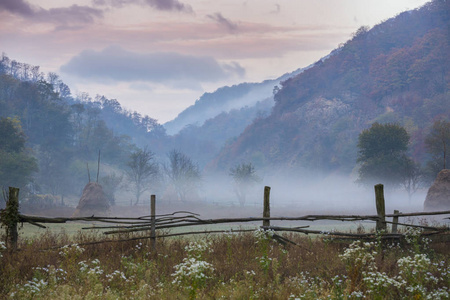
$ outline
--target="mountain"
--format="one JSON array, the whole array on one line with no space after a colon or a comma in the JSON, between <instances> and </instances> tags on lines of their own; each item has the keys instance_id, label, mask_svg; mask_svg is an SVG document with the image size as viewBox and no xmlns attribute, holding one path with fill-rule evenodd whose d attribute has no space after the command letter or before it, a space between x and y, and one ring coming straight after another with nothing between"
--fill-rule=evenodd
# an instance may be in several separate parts
<instances>
[{"instance_id":1,"label":"mountain","mask_svg":"<svg viewBox=\"0 0 450 300\"><path fill-rule=\"evenodd\" d=\"M360 132L375 123L395 122L405 127L411 137L411 155L416 161L423 162L427 158L423 139L435 119L450 117L450 1L435 0L415 10L402 13L370 29L362 27L354 34L353 38L340 47L326 60L320 61L307 70L282 82L281 87L275 95L275 104L270 115L257 119L233 142L227 145L209 165L209 169L226 169L238 162L245 161L253 162L257 167L273 170L287 167L294 170L303 168L329 172L340 171L348 174L355 168L357 151L357 139Z\"/></svg>"},{"instance_id":2,"label":"mountain","mask_svg":"<svg viewBox=\"0 0 450 300\"><path fill-rule=\"evenodd\" d=\"M236 85L222 87L211 93L204 93L194 104L183 111L173 120L163 124L168 134L172 135L176 134L186 126L194 125L199 127L203 125L206 120L214 118L224 112L229 112L232 110L238 110L244 107L251 107L260 101L271 99L273 104L273 93L274 89L280 82L299 74L310 67L299 69L293 72L285 74L278 78L273 80L267 80L260 83L243 83Z\"/></svg>"},{"instance_id":3,"label":"mountain","mask_svg":"<svg viewBox=\"0 0 450 300\"><path fill-rule=\"evenodd\" d=\"M233 109L227 112L223 112L212 118L205 121L202 126L190 125L185 126L179 133L169 137L171 142L170 147L180 149L198 163L201 168L207 165L219 152L224 145L231 142L242 133L247 126L255 119L268 115L274 104L273 98L266 98L265 100L259 101L250 107L246 106L239 109Z\"/></svg>"},{"instance_id":4,"label":"mountain","mask_svg":"<svg viewBox=\"0 0 450 300\"><path fill-rule=\"evenodd\" d=\"M137 148L147 146L147 140L159 140L151 146L158 150L158 146L166 141L164 128L152 118L123 109L117 100L98 96L93 99L84 93L75 98L71 96L69 87L54 73L50 73L46 76L39 71L39 67L18 62L3 54L0 58L0 118L4 124L15 124L17 133L26 141L26 153L36 159L39 170L33 173L33 180L19 187L25 192L59 194L62 198L66 195L78 194L87 182L87 163L97 160L100 150L102 163L117 171L125 169L131 152ZM4 179L14 177L0 169L0 187L9 181ZM6 160L1 154L0 162L22 163L19 159ZM4 169L14 169L11 164ZM16 178L24 177L21 173ZM16 156L22 153L12 153ZM107 176L106 172L101 176Z\"/></svg>"}]
</instances>

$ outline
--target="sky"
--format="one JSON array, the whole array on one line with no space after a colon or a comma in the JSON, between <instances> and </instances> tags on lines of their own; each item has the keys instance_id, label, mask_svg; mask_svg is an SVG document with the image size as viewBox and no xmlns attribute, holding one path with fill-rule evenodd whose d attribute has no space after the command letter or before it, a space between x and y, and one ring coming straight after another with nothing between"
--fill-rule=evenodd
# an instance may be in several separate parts
<instances>
[{"instance_id":1,"label":"sky","mask_svg":"<svg viewBox=\"0 0 450 300\"><path fill-rule=\"evenodd\" d=\"M245 82L260 82L309 65L327 55L341 43L345 43L360 26L373 26L404 11L417 8L428 1L421 0L183 0L0 0L0 51L17 61L40 66L43 72L56 72L71 89L73 97L87 92L93 99L97 94L118 100L124 108L152 117L162 123L172 120L183 110L193 104L204 92L212 92L220 87Z\"/></svg>"}]
</instances>

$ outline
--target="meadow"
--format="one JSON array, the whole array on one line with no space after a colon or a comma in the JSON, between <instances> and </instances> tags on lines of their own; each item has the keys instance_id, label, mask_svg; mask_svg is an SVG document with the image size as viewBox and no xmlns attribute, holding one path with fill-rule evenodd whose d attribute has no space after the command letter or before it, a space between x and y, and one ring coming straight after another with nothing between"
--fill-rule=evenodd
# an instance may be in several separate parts
<instances>
[{"instance_id":1,"label":"meadow","mask_svg":"<svg viewBox=\"0 0 450 300\"><path fill-rule=\"evenodd\" d=\"M282 244L273 238L274 232L258 230L244 233L227 233L175 238L158 239L154 251L148 239L139 239L122 242L88 243L111 239L96 231L79 231L69 234L63 231L45 231L39 234L24 236L19 239L19 251L11 253L0 243L0 298L11 299L449 299L450 271L448 246L444 243L431 243L420 235L420 230L409 228L405 239L400 242L363 241L339 242L328 236L314 237L296 234L282 235L296 244ZM140 238L136 235L118 235L115 239Z\"/></svg>"}]
</instances>

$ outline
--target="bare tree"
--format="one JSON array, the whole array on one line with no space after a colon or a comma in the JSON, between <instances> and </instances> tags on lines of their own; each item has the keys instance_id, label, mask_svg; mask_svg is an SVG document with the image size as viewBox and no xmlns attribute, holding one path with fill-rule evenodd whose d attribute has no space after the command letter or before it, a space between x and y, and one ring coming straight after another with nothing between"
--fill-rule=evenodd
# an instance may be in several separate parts
<instances>
[{"instance_id":1,"label":"bare tree","mask_svg":"<svg viewBox=\"0 0 450 300\"><path fill-rule=\"evenodd\" d=\"M101 178L101 183L103 187L103 189L111 205L115 205L115 195L117 191L121 188L121 184L123 180L123 175L118 175L114 172L112 172L112 173L108 175Z\"/></svg>"},{"instance_id":2,"label":"bare tree","mask_svg":"<svg viewBox=\"0 0 450 300\"><path fill-rule=\"evenodd\" d=\"M54 90L56 86L59 78L59 75L53 72L49 72L47 75L47 80L49 84L53 87Z\"/></svg>"},{"instance_id":3,"label":"bare tree","mask_svg":"<svg viewBox=\"0 0 450 300\"><path fill-rule=\"evenodd\" d=\"M261 179L256 173L255 167L250 163L242 163L231 169L229 175L233 178L235 187L234 188L236 194L238 198L240 205L244 206L246 200L246 196L248 192L252 185L256 183L261 181Z\"/></svg>"},{"instance_id":4,"label":"bare tree","mask_svg":"<svg viewBox=\"0 0 450 300\"><path fill-rule=\"evenodd\" d=\"M431 153L436 164L441 164L442 169L446 169L447 165L447 158L450 147L450 122L443 120L439 120L434 122L433 126L429 134L425 140L426 145L429 153Z\"/></svg>"},{"instance_id":5,"label":"bare tree","mask_svg":"<svg viewBox=\"0 0 450 300\"><path fill-rule=\"evenodd\" d=\"M201 179L199 168L196 164L194 164L190 158L181 152L177 150L173 150L168 153L169 165L165 166L165 170L168 177L173 187L176 192L179 199L184 202L187 200L189 194L195 191L198 187L200 183Z\"/></svg>"},{"instance_id":6,"label":"bare tree","mask_svg":"<svg viewBox=\"0 0 450 300\"><path fill-rule=\"evenodd\" d=\"M156 180L159 170L158 164L154 161L154 154L149 150L145 147L144 149L140 149L135 151L130 155L130 159L128 163L127 162L128 169L126 173L130 181L134 186L136 201L134 205L138 204L141 195L150 188L150 182Z\"/></svg>"},{"instance_id":7,"label":"bare tree","mask_svg":"<svg viewBox=\"0 0 450 300\"><path fill-rule=\"evenodd\" d=\"M419 164L415 162L411 159L408 159L404 166L404 172L402 172L402 185L408 194L409 203L411 203L412 196L418 189L422 187L424 183L423 172Z\"/></svg>"},{"instance_id":8,"label":"bare tree","mask_svg":"<svg viewBox=\"0 0 450 300\"><path fill-rule=\"evenodd\" d=\"M31 69L31 80L32 82L36 82L43 79L43 73L40 72L40 67L38 66L32 66Z\"/></svg>"}]
</instances>

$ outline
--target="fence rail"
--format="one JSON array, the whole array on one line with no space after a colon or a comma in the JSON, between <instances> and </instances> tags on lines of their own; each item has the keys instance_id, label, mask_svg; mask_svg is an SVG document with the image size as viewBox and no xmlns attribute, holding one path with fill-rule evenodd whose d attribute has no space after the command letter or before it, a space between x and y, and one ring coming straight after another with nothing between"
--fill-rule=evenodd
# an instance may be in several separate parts
<instances>
[{"instance_id":1,"label":"fence rail","mask_svg":"<svg viewBox=\"0 0 450 300\"><path fill-rule=\"evenodd\" d=\"M156 234L156 230L196 226L201 225L222 224L256 222L262 222L261 229L274 231L295 232L305 234L315 234L354 239L368 239L373 238L377 235L384 239L400 239L405 236L397 232L398 225L421 228L425 230L422 234L428 236L450 231L448 226L437 227L399 223L398 221L400 217L440 215L450 214L450 210L445 211L402 213L396 210L391 214L386 214L384 198L383 185L379 184L375 186L376 215L308 215L296 217L270 217L270 187L265 187L264 194L263 217L233 218L203 219L198 214L186 211L178 211L170 214L156 215L156 196L152 195L150 201L151 215L136 218L120 217L85 217L67 218L61 217L51 218L19 214L18 188L9 187L9 198L5 209L1 210L0 217L1 224L6 227L8 249L13 251L17 249L18 232L17 231L17 223L26 223L43 228L47 228L40 223L64 223L78 221L98 222L115 225L82 227L82 229L113 229L103 233L107 235L147 231L150 231L150 235L130 238L121 240L118 239L87 243L88 244L96 244L102 242L114 242L141 239L150 239L152 248L156 249L156 239L161 238L184 235L216 233L253 231L255 229L243 229L191 231L176 233ZM320 220L358 221L367 220L376 222L376 233L357 233L329 231L323 231L306 229L310 226L290 227L271 226L270 221L317 221ZM390 234L387 230L387 224L393 224ZM283 237L277 235L277 238L286 241ZM394 219L387 222L386 217Z\"/></svg>"}]
</instances>

